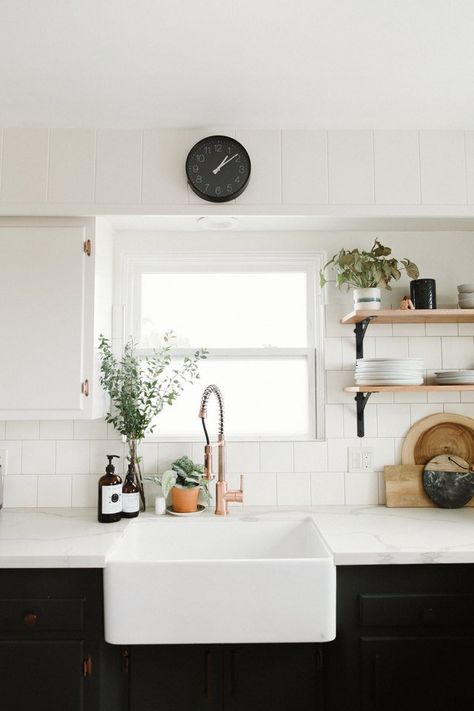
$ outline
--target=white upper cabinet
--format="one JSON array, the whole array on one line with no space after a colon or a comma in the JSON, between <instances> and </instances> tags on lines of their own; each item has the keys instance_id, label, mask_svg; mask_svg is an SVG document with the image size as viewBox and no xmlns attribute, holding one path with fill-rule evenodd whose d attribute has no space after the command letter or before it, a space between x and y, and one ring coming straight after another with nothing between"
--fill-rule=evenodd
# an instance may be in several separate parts
<instances>
[{"instance_id":1,"label":"white upper cabinet","mask_svg":"<svg viewBox=\"0 0 474 711\"><path fill-rule=\"evenodd\" d=\"M99 331L110 336L112 278L112 238L102 229L100 234L95 219L57 218L2 218L0 222L0 314L1 336L0 359L0 419L63 419L100 417L104 411L104 398L98 382L97 345Z\"/></svg>"}]
</instances>

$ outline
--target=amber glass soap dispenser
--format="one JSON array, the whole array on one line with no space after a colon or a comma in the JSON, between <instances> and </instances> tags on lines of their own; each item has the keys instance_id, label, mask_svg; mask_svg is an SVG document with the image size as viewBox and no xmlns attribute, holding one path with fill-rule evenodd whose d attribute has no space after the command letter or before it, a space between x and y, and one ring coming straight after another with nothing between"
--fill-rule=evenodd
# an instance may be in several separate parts
<instances>
[{"instance_id":1,"label":"amber glass soap dispenser","mask_svg":"<svg viewBox=\"0 0 474 711\"><path fill-rule=\"evenodd\" d=\"M113 458L119 458L119 455L106 455L110 463L106 466L106 473L99 479L98 486L98 521L106 523L120 521L122 513L122 480L120 476L115 473L115 468L112 462Z\"/></svg>"}]
</instances>

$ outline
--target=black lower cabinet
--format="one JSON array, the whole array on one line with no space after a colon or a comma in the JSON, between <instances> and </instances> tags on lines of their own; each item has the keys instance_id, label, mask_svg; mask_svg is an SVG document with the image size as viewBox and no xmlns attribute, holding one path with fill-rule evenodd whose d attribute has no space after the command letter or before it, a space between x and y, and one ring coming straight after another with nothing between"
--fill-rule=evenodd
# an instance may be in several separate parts
<instances>
[{"instance_id":1,"label":"black lower cabinet","mask_svg":"<svg viewBox=\"0 0 474 711\"><path fill-rule=\"evenodd\" d=\"M470 680L474 666L474 565L426 565L345 566L337 569L337 639L326 646L326 711L452 711L473 706Z\"/></svg>"},{"instance_id":2,"label":"black lower cabinet","mask_svg":"<svg viewBox=\"0 0 474 711\"><path fill-rule=\"evenodd\" d=\"M129 648L130 660L130 711L200 711L255 711L267 708L273 711L322 711L322 654L320 646L309 644L250 644L246 645L219 645L135 646Z\"/></svg>"},{"instance_id":3,"label":"black lower cabinet","mask_svg":"<svg viewBox=\"0 0 474 711\"><path fill-rule=\"evenodd\" d=\"M64 570L59 569L0 570L0 711L127 711L127 694L122 649L103 642L103 612L102 569Z\"/></svg>"}]
</instances>

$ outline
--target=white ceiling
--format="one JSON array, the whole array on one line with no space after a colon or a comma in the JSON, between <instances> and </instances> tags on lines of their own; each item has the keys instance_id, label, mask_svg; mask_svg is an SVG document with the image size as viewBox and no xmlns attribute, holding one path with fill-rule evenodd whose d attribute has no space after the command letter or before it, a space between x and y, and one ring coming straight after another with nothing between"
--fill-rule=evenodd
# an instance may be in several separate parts
<instances>
[{"instance_id":1,"label":"white ceiling","mask_svg":"<svg viewBox=\"0 0 474 711\"><path fill-rule=\"evenodd\" d=\"M467 0L0 0L0 126L224 127L293 128L474 128L474 2Z\"/></svg>"}]
</instances>

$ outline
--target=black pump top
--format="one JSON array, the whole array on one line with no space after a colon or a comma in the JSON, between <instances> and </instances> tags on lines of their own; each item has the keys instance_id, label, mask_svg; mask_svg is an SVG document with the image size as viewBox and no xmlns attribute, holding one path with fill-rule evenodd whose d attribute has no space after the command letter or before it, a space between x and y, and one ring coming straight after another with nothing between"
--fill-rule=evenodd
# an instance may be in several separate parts
<instances>
[{"instance_id":1,"label":"black pump top","mask_svg":"<svg viewBox=\"0 0 474 711\"><path fill-rule=\"evenodd\" d=\"M106 455L109 461L109 463L106 468L106 473L109 474L114 474L115 472L115 468L112 462L113 458L120 458L119 455Z\"/></svg>"}]
</instances>

